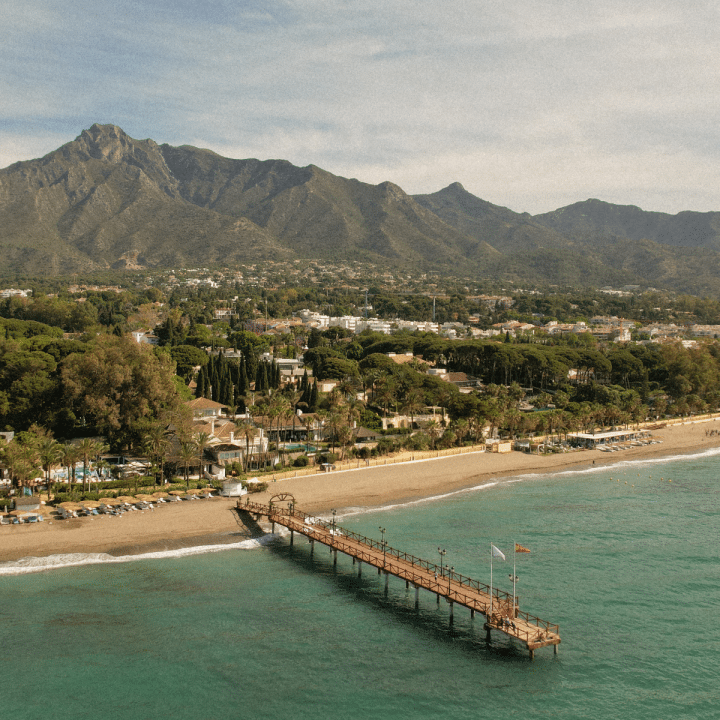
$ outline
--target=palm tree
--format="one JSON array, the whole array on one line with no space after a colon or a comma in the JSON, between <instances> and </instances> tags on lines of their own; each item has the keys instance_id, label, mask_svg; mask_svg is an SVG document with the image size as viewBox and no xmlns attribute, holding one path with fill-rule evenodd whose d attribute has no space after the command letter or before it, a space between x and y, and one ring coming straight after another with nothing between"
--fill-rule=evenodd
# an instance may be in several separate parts
<instances>
[{"instance_id":1,"label":"palm tree","mask_svg":"<svg viewBox=\"0 0 720 720\"><path fill-rule=\"evenodd\" d=\"M200 463L200 476L203 476L204 467L203 463L206 449L210 444L210 435L203 431L195 435L193 441L196 452L196 456Z\"/></svg>"},{"instance_id":2,"label":"palm tree","mask_svg":"<svg viewBox=\"0 0 720 720\"><path fill-rule=\"evenodd\" d=\"M142 433L143 438L142 445L143 448L159 471L159 484L163 485L164 479L164 465L171 437L171 433L167 425L161 421L155 421L146 425Z\"/></svg>"},{"instance_id":3,"label":"palm tree","mask_svg":"<svg viewBox=\"0 0 720 720\"><path fill-rule=\"evenodd\" d=\"M432 449L435 450L435 445L437 438L441 435L442 431L441 425L435 420L431 420L426 426L425 431L430 436L432 444Z\"/></svg>"},{"instance_id":4,"label":"palm tree","mask_svg":"<svg viewBox=\"0 0 720 720\"><path fill-rule=\"evenodd\" d=\"M392 379L386 376L378 383L378 387L376 389L375 395L382 405L383 406L385 417L388 413L388 406L395 401L395 385Z\"/></svg>"},{"instance_id":5,"label":"palm tree","mask_svg":"<svg viewBox=\"0 0 720 720\"><path fill-rule=\"evenodd\" d=\"M309 414L302 416L302 422L305 428L306 432L306 443L308 446L312 438L312 433L315 423L315 418Z\"/></svg>"},{"instance_id":6,"label":"palm tree","mask_svg":"<svg viewBox=\"0 0 720 720\"><path fill-rule=\"evenodd\" d=\"M36 448L29 444L21 443L14 439L3 449L3 459L5 464L9 470L12 479L17 482L18 487L29 487L31 480L35 477L39 467L39 459Z\"/></svg>"},{"instance_id":7,"label":"palm tree","mask_svg":"<svg viewBox=\"0 0 720 720\"><path fill-rule=\"evenodd\" d=\"M89 460L97 455L96 451L97 445L96 441L91 438L85 438L76 445L78 454L83 461L83 493L85 490L85 484L87 477L87 471ZM89 488L89 481L88 483L88 490Z\"/></svg>"},{"instance_id":8,"label":"palm tree","mask_svg":"<svg viewBox=\"0 0 720 720\"><path fill-rule=\"evenodd\" d=\"M61 462L68 472L68 486L75 482L76 476L76 464L80 458L77 446L71 443L65 443L62 447Z\"/></svg>"},{"instance_id":9,"label":"palm tree","mask_svg":"<svg viewBox=\"0 0 720 720\"><path fill-rule=\"evenodd\" d=\"M458 440L458 444L462 446L465 438L468 434L470 430L470 427L467 419L463 418L459 418L454 424L453 428L456 436Z\"/></svg>"},{"instance_id":10,"label":"palm tree","mask_svg":"<svg viewBox=\"0 0 720 720\"><path fill-rule=\"evenodd\" d=\"M42 469L45 471L46 485L48 489L48 500L50 500L50 473L52 469L62 463L63 454L62 445L50 437L46 437L41 439L38 445L38 454Z\"/></svg>"},{"instance_id":11,"label":"palm tree","mask_svg":"<svg viewBox=\"0 0 720 720\"><path fill-rule=\"evenodd\" d=\"M424 397L422 392L416 388L412 388L406 395L401 406L402 412L407 415L409 414L411 418L411 430L414 425L414 415L424 407Z\"/></svg>"},{"instance_id":12,"label":"palm tree","mask_svg":"<svg viewBox=\"0 0 720 720\"><path fill-rule=\"evenodd\" d=\"M246 446L246 450L244 458L244 464L245 472L248 472L248 467L250 452L250 441L254 439L257 434L257 429L250 421L244 421L237 426L237 431L239 436L243 436L245 438Z\"/></svg>"},{"instance_id":13,"label":"palm tree","mask_svg":"<svg viewBox=\"0 0 720 720\"><path fill-rule=\"evenodd\" d=\"M184 471L184 477L186 484L186 488L189 489L189 468L193 461L197 459L198 451L197 443L193 441L180 442L179 452L178 456Z\"/></svg>"}]
</instances>

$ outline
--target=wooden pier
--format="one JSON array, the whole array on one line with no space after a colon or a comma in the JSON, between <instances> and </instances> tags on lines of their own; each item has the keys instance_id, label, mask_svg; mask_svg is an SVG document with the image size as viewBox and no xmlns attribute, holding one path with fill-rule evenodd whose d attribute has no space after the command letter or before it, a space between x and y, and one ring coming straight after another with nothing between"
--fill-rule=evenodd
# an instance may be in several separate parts
<instances>
[{"instance_id":1,"label":"wooden pier","mask_svg":"<svg viewBox=\"0 0 720 720\"><path fill-rule=\"evenodd\" d=\"M379 574L384 573L386 591L390 574L404 580L408 589L412 585L415 590L415 607L419 607L419 589L424 589L435 594L438 604L443 597L450 605L450 625L454 619L454 605L469 608L472 618L477 611L485 616L486 641L490 641L491 631L498 631L527 647L532 660L535 650L552 645L556 654L561 641L558 626L519 610L518 604L509 593L464 576L447 567L418 558L388 546L385 542L368 538L336 525L334 521L326 521L298 510L291 496L283 494L273 498L268 505L238 500L237 511L268 518L273 525L280 525L290 530L290 545L294 542L295 532L310 539L312 554L315 541L329 547L333 553L333 563L336 564L338 551L353 558L353 564L358 563L358 576L362 574L363 563L377 569Z\"/></svg>"}]
</instances>

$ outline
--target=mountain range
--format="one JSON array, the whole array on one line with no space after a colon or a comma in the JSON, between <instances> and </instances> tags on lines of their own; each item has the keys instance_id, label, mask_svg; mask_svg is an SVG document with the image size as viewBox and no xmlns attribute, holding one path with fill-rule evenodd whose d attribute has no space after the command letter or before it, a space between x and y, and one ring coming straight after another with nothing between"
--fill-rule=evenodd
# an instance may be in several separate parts
<instances>
[{"instance_id":1,"label":"mountain range","mask_svg":"<svg viewBox=\"0 0 720 720\"><path fill-rule=\"evenodd\" d=\"M0 274L58 275L91 270L204 266L304 258L331 261L368 261L418 271L434 270L538 284L604 285L636 284L696 294L720 295L720 213L685 212L671 215L589 199L539 216L516 212L475 197L456 182L435 193L411 196L390 181L375 185L337 176L313 165L298 167L284 160L229 159L208 150L133 139L115 125L94 125L71 141L40 159L18 162L0 171Z\"/></svg>"}]
</instances>

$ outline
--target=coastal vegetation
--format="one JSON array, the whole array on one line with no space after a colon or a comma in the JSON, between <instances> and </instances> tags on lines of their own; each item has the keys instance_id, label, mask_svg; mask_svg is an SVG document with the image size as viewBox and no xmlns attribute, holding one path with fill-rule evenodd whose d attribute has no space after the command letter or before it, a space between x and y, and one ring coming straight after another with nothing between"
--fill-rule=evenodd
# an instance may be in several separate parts
<instances>
[{"instance_id":1,"label":"coastal vegetation","mask_svg":"<svg viewBox=\"0 0 720 720\"><path fill-rule=\"evenodd\" d=\"M466 285L470 280L436 275L421 281L409 274L386 279L374 266L338 267L271 263L234 270L97 276L73 283L26 279L28 289L0 300L0 429L16 434L2 450L2 463L19 486L49 475L52 468L97 461L101 448L147 457L153 483L179 476L188 488L191 476L206 455L210 438L195 430L185 402L197 396L222 404L235 424L235 442L245 447L244 459L230 468L239 476L312 462L303 451L285 452L288 436L313 438L313 421L323 427L319 452L328 463L351 457L365 458L398 450L439 449L479 442L488 434L507 438L552 435L714 410L720 405L720 346L712 333L695 339L689 329L697 324L720 325L720 303L714 300L638 289L614 293L572 288L507 289L497 285ZM447 321L455 336L399 328L383 333L367 329L356 334L342 327L315 328L290 319L303 309L335 315L366 313L369 305L376 318ZM550 333L554 323L589 323L595 315L619 316L630 329L630 341L599 340L590 332ZM249 466L250 447L260 431L271 441L270 452ZM664 323L676 330L673 340L650 342L648 323ZM302 357L304 374L281 375L281 362ZM525 324L523 331L496 330L513 321ZM358 443L360 430L375 441ZM489 338L473 336L485 331L497 333ZM80 446L100 442L79 455ZM149 335L155 344L137 342Z\"/></svg>"}]
</instances>

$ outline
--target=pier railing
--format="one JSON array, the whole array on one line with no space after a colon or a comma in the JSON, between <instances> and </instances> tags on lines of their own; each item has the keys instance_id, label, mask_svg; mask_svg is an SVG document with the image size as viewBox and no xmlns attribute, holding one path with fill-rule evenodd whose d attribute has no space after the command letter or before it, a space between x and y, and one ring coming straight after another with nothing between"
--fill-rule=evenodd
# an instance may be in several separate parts
<instances>
[{"instance_id":1,"label":"pier railing","mask_svg":"<svg viewBox=\"0 0 720 720\"><path fill-rule=\"evenodd\" d=\"M507 592L461 574L449 568L394 548L382 542L337 525L333 520L327 520L304 512L292 506L264 505L247 500L243 505L238 502L238 508L263 515L328 546L428 590L443 595L449 600L486 614L489 626L508 632L508 623L514 623L512 634L530 645L543 642L548 634L559 635L559 626L520 610L517 605L518 599ZM518 625L514 620L525 621Z\"/></svg>"}]
</instances>

